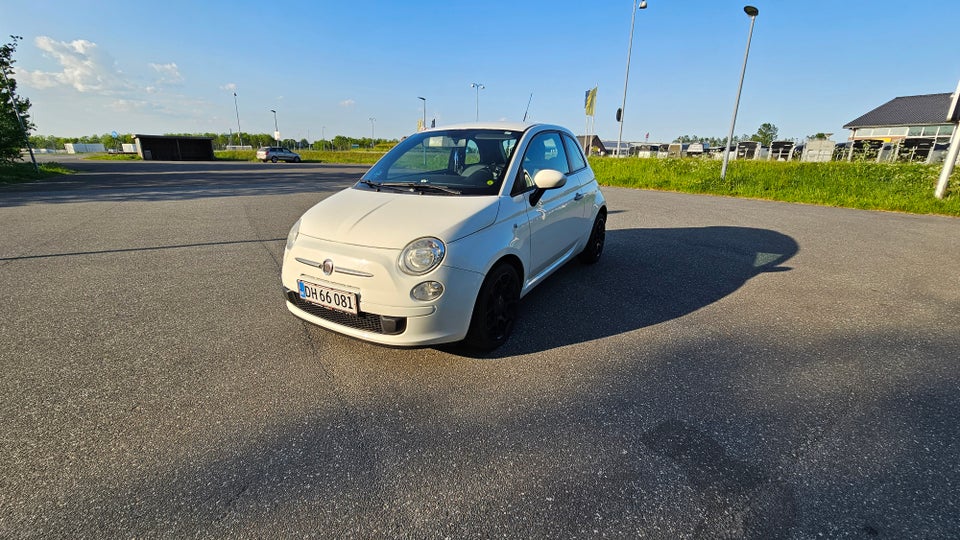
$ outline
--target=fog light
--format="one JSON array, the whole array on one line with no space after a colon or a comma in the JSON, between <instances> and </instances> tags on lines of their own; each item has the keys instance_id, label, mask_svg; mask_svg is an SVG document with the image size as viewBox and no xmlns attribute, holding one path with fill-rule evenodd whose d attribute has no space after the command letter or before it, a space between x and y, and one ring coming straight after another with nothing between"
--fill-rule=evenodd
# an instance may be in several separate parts
<instances>
[{"instance_id":1,"label":"fog light","mask_svg":"<svg viewBox=\"0 0 960 540\"><path fill-rule=\"evenodd\" d=\"M411 292L412 297L421 301L430 301L439 298L442 294L444 289L441 283L434 281L428 281L419 284L414 287Z\"/></svg>"}]
</instances>

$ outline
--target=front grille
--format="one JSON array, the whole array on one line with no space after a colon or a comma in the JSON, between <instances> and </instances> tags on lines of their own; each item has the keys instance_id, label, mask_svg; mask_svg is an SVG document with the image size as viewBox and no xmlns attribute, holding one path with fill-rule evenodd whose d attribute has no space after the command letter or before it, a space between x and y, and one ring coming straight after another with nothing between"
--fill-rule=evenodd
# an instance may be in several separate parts
<instances>
[{"instance_id":1,"label":"front grille","mask_svg":"<svg viewBox=\"0 0 960 540\"><path fill-rule=\"evenodd\" d=\"M322 306L308 302L300 298L295 291L286 290L286 299L299 309L309 314L334 323L352 328L379 334L396 335L404 332L406 325L406 318L389 317L361 312L357 315L326 308Z\"/></svg>"}]
</instances>

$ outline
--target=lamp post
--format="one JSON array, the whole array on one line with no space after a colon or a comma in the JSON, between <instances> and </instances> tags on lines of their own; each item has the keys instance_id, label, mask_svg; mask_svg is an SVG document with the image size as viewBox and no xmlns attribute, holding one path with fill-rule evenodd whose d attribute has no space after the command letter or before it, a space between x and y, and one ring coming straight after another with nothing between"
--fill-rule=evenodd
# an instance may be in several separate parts
<instances>
[{"instance_id":1,"label":"lamp post","mask_svg":"<svg viewBox=\"0 0 960 540\"><path fill-rule=\"evenodd\" d=\"M275 123L275 141L277 142L277 146L280 146L280 133L278 128L277 119L277 115L276 110L271 109L272 114L273 112Z\"/></svg>"},{"instance_id":2,"label":"lamp post","mask_svg":"<svg viewBox=\"0 0 960 540\"><path fill-rule=\"evenodd\" d=\"M750 24L747 43L742 67L739 82L731 123L724 154L721 171L721 179L725 179L726 170L728 165L730 149L735 128L735 125L742 88L752 35L756 17L758 14L758 8L748 5L743 8L745 13L750 17Z\"/></svg>"},{"instance_id":3,"label":"lamp post","mask_svg":"<svg viewBox=\"0 0 960 540\"><path fill-rule=\"evenodd\" d=\"M234 91L233 95L235 99L235 108L238 126L238 135L241 148L243 146L242 135L240 129L240 122L238 109L237 98L237 93L235 92Z\"/></svg>"},{"instance_id":4,"label":"lamp post","mask_svg":"<svg viewBox=\"0 0 960 540\"><path fill-rule=\"evenodd\" d=\"M480 120L479 119L479 91L486 88L482 83L478 83L474 82L475 83L471 83L471 87L476 89L476 121Z\"/></svg>"},{"instance_id":5,"label":"lamp post","mask_svg":"<svg viewBox=\"0 0 960 540\"><path fill-rule=\"evenodd\" d=\"M641 0L639 4L634 0L631 21L630 35L628 49L623 97L622 105L619 112L617 120L620 124L619 129L617 148L617 157L621 157L621 146L623 127L623 121L625 110L629 73L632 51L632 44L634 32L635 15L638 9L646 9L647 5L646 0Z\"/></svg>"},{"instance_id":6,"label":"lamp post","mask_svg":"<svg viewBox=\"0 0 960 540\"><path fill-rule=\"evenodd\" d=\"M375 144L375 132L374 127L376 119L375 117L370 117L369 119L371 123L371 148L374 148Z\"/></svg>"},{"instance_id":7,"label":"lamp post","mask_svg":"<svg viewBox=\"0 0 960 540\"><path fill-rule=\"evenodd\" d=\"M321 141L322 146L321 149L324 150L325 150L325 126L322 126L322 134Z\"/></svg>"},{"instance_id":8,"label":"lamp post","mask_svg":"<svg viewBox=\"0 0 960 540\"><path fill-rule=\"evenodd\" d=\"M419 97L418 95L418 99L422 100L423 104L422 130L426 130L426 98L424 97Z\"/></svg>"}]
</instances>

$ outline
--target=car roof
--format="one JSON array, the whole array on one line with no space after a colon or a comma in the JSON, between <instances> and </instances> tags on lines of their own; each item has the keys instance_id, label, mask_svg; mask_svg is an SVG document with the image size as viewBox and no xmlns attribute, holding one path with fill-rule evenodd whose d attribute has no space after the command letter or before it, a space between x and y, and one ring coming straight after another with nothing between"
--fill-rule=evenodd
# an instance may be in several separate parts
<instances>
[{"instance_id":1,"label":"car roof","mask_svg":"<svg viewBox=\"0 0 960 540\"><path fill-rule=\"evenodd\" d=\"M525 131L536 128L537 131L544 129L556 129L564 131L570 131L565 128L553 125L536 123L512 122L471 122L441 126L427 130L424 132L472 129L487 129L517 131Z\"/></svg>"}]
</instances>

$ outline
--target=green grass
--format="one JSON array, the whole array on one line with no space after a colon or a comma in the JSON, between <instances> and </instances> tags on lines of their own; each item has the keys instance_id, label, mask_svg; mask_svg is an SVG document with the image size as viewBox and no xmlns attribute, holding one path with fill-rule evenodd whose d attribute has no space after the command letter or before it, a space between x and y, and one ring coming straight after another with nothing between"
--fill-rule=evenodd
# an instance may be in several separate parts
<instances>
[{"instance_id":1,"label":"green grass","mask_svg":"<svg viewBox=\"0 0 960 540\"><path fill-rule=\"evenodd\" d=\"M372 165L386 152L382 150L357 150L343 151L295 150L304 162L350 164L365 164ZM256 150L232 150L230 151L216 151L215 156L217 160L234 161L256 161Z\"/></svg>"},{"instance_id":2,"label":"green grass","mask_svg":"<svg viewBox=\"0 0 960 540\"><path fill-rule=\"evenodd\" d=\"M12 184L32 182L39 179L68 174L73 174L75 171L66 168L54 162L48 162L44 163L39 163L39 176L32 163L0 164L0 184Z\"/></svg>"},{"instance_id":3,"label":"green grass","mask_svg":"<svg viewBox=\"0 0 960 540\"><path fill-rule=\"evenodd\" d=\"M717 160L637 158L633 159L591 158L590 163L602 185L763 199L863 209L960 216L960 167L951 177L946 199L936 199L933 194L942 166L910 163L898 164L884 164L857 162L838 162L816 163L757 161L734 161L729 164L725 181L720 179L721 162Z\"/></svg>"},{"instance_id":4,"label":"green grass","mask_svg":"<svg viewBox=\"0 0 960 540\"><path fill-rule=\"evenodd\" d=\"M126 161L133 161L142 160L138 154L120 154L100 153L96 153L85 156L83 159L92 160L103 160Z\"/></svg>"}]
</instances>

